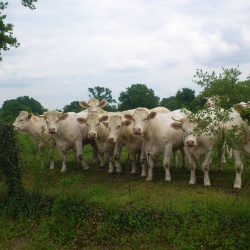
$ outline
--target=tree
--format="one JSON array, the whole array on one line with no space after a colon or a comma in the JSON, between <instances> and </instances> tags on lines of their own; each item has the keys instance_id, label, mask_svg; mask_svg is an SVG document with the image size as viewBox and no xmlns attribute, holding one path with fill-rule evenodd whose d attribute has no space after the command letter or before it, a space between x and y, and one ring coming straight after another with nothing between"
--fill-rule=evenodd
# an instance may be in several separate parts
<instances>
[{"instance_id":1,"label":"tree","mask_svg":"<svg viewBox=\"0 0 250 250\"><path fill-rule=\"evenodd\" d=\"M3 15L2 12L4 10L7 8L8 3L0 2L0 61L2 61L1 51L3 50L6 51L10 49L9 47L14 47L16 48L20 46L20 45L15 37L13 37L13 29L14 25L12 24L6 24L4 23L4 19L6 19L6 15ZM22 5L31 9L35 9L34 2L37 2L37 0L22 0Z\"/></svg>"},{"instance_id":2,"label":"tree","mask_svg":"<svg viewBox=\"0 0 250 250\"><path fill-rule=\"evenodd\" d=\"M63 111L66 112L77 112L75 113L80 112L84 109L79 105L79 101L74 101L72 102L68 105L64 106Z\"/></svg>"},{"instance_id":3,"label":"tree","mask_svg":"<svg viewBox=\"0 0 250 250\"><path fill-rule=\"evenodd\" d=\"M105 99L108 103L109 104L113 103L117 103L115 99L112 98L112 96L111 92L112 92L109 88L99 87L101 86L97 86L93 88L88 88L88 92L89 90L90 94L88 94L90 98L95 98L100 101Z\"/></svg>"},{"instance_id":4,"label":"tree","mask_svg":"<svg viewBox=\"0 0 250 250\"><path fill-rule=\"evenodd\" d=\"M246 102L249 100L250 92L250 77L248 76L246 80L241 82L239 80L239 76L241 75L241 71L237 68L226 69L222 67L222 72L217 75L214 71L210 74L199 69L196 73L194 82L204 88L201 94L205 97L220 96L218 105L224 108L230 108L233 104L238 103L242 101Z\"/></svg>"},{"instance_id":5,"label":"tree","mask_svg":"<svg viewBox=\"0 0 250 250\"><path fill-rule=\"evenodd\" d=\"M160 102L160 106L165 107L172 111L175 110L180 109L182 107L178 101L177 101L175 96L172 96L168 98L163 98Z\"/></svg>"},{"instance_id":6,"label":"tree","mask_svg":"<svg viewBox=\"0 0 250 250\"><path fill-rule=\"evenodd\" d=\"M45 111L47 111L47 110L43 108L43 107L39 102L32 98L30 98L27 96L22 96L24 97L19 97L16 99L7 100L3 103L2 108L0 112L0 119L1 121L10 122L14 122L15 118L19 115L20 111L25 111L33 113L37 113L41 114Z\"/></svg>"},{"instance_id":7,"label":"tree","mask_svg":"<svg viewBox=\"0 0 250 250\"><path fill-rule=\"evenodd\" d=\"M31 110L31 112L41 114L46 111L48 110L44 108L40 103L41 102L39 102L34 99L27 96L21 96L23 97L19 97L16 99L19 103L24 105L30 108Z\"/></svg>"},{"instance_id":8,"label":"tree","mask_svg":"<svg viewBox=\"0 0 250 250\"><path fill-rule=\"evenodd\" d=\"M159 106L159 102L160 98L155 95L153 90L148 88L145 84L141 84L137 83L138 84L134 84L127 88L125 92L121 92L119 98L118 98L121 103L119 104L118 109L121 111L132 109L139 107L145 107L150 109Z\"/></svg>"},{"instance_id":9,"label":"tree","mask_svg":"<svg viewBox=\"0 0 250 250\"><path fill-rule=\"evenodd\" d=\"M182 90L178 90L175 97L177 102L180 103L181 107L180 108L184 107L188 109L192 109L193 107L193 102L195 98L195 91L189 88L182 88Z\"/></svg>"}]
</instances>

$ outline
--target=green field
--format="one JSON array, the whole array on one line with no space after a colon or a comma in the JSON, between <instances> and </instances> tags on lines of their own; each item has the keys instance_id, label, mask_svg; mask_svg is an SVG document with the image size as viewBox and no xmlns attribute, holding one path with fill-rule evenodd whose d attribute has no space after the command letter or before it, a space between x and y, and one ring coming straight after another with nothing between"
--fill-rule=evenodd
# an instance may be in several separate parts
<instances>
[{"instance_id":1,"label":"green field","mask_svg":"<svg viewBox=\"0 0 250 250\"><path fill-rule=\"evenodd\" d=\"M41 169L38 148L30 141L28 135L19 135L20 149L20 167L22 171L23 185L28 194L25 202L17 200L13 201L6 200L6 188L4 182L4 176L0 174L0 194L2 201L0 208L0 249L179 249L250 249L250 178L249 159L244 159L244 172L242 176L243 188L239 191L234 190L233 185L235 174L233 159L229 159L222 172L218 172L216 168L216 153L214 157L210 172L210 176L212 187L203 187L203 174L201 170L197 171L197 183L195 187L188 187L190 172L188 168L171 167L172 182L167 184L164 180L164 170L161 157L154 170L154 178L151 183L145 182L145 178L140 177L139 173L135 175L130 174L130 163L124 160L127 156L126 148L122 152L122 163L124 174L118 175L107 175L107 168L102 169L96 164L86 171L81 168L80 163L74 163L72 152L68 152L67 169L65 173L60 173L61 163L58 151L56 155L56 166L55 170L49 170L49 163L47 157L45 167ZM91 156L91 148L87 145L84 149L84 157L88 163Z\"/></svg>"}]
</instances>

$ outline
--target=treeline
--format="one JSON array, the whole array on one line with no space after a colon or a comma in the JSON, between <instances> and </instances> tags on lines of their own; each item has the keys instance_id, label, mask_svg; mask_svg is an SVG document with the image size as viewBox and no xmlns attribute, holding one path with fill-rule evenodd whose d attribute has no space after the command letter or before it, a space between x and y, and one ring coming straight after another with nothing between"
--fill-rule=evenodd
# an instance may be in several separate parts
<instances>
[{"instance_id":1,"label":"treeline","mask_svg":"<svg viewBox=\"0 0 250 250\"><path fill-rule=\"evenodd\" d=\"M214 72L210 73L197 70L193 81L203 88L202 92L195 96L195 91L189 88L183 88L177 91L176 95L166 98L161 99L155 95L154 90L150 89L144 84L137 83L130 86L120 93L118 101L112 98L112 91L108 88L97 86L93 88L88 88L89 93L88 94L89 98L95 98L99 100L107 100L108 104L105 108L106 111L120 111L132 109L139 107L153 108L159 106L165 107L171 110L175 110L184 107L194 112L200 108L203 108L205 101L204 97L220 96L218 105L224 108L228 109L234 104L243 101L248 102L250 98L250 77L249 75L245 81L239 81L239 76L242 74L238 67L229 69L222 68L222 72L218 74ZM33 113L37 113L41 114L49 109L42 106L43 105L31 97L27 96L23 96L15 99L5 101L0 110L0 120L6 122L13 122L18 115L20 111L24 110ZM82 111L82 107L78 104L80 100L76 100L67 105L65 105L62 111L67 112L78 112Z\"/></svg>"}]
</instances>

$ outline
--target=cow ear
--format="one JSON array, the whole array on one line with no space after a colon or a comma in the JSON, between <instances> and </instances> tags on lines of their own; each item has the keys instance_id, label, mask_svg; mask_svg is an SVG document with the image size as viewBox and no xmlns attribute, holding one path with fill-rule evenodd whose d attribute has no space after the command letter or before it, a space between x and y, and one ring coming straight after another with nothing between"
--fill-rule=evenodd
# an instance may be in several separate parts
<instances>
[{"instance_id":1,"label":"cow ear","mask_svg":"<svg viewBox=\"0 0 250 250\"><path fill-rule=\"evenodd\" d=\"M170 126L175 129L178 130L182 129L182 125L181 122L173 122Z\"/></svg>"},{"instance_id":2,"label":"cow ear","mask_svg":"<svg viewBox=\"0 0 250 250\"><path fill-rule=\"evenodd\" d=\"M103 101L99 102L98 107L102 108L106 106L107 105L107 101L105 100L101 100Z\"/></svg>"},{"instance_id":3,"label":"cow ear","mask_svg":"<svg viewBox=\"0 0 250 250\"><path fill-rule=\"evenodd\" d=\"M89 107L88 103L87 103L84 101L79 101L79 105L84 108L87 109Z\"/></svg>"},{"instance_id":4,"label":"cow ear","mask_svg":"<svg viewBox=\"0 0 250 250\"><path fill-rule=\"evenodd\" d=\"M157 112L150 112L147 117L149 119L154 119L157 114Z\"/></svg>"},{"instance_id":5,"label":"cow ear","mask_svg":"<svg viewBox=\"0 0 250 250\"><path fill-rule=\"evenodd\" d=\"M103 123L106 128L108 128L108 126L109 122L105 122L105 120Z\"/></svg>"},{"instance_id":6,"label":"cow ear","mask_svg":"<svg viewBox=\"0 0 250 250\"><path fill-rule=\"evenodd\" d=\"M103 122L108 120L109 118L109 116L107 115L103 115L105 116L100 117L99 122Z\"/></svg>"},{"instance_id":7,"label":"cow ear","mask_svg":"<svg viewBox=\"0 0 250 250\"><path fill-rule=\"evenodd\" d=\"M122 126L123 125L127 127L130 125L131 125L131 123L133 122L126 120L122 122Z\"/></svg>"},{"instance_id":8,"label":"cow ear","mask_svg":"<svg viewBox=\"0 0 250 250\"><path fill-rule=\"evenodd\" d=\"M125 118L129 121L131 121L133 118L134 117L130 114L125 114L124 117Z\"/></svg>"},{"instance_id":9,"label":"cow ear","mask_svg":"<svg viewBox=\"0 0 250 250\"><path fill-rule=\"evenodd\" d=\"M87 123L87 119L83 118L77 118L76 120L81 124L86 124Z\"/></svg>"},{"instance_id":10,"label":"cow ear","mask_svg":"<svg viewBox=\"0 0 250 250\"><path fill-rule=\"evenodd\" d=\"M31 119L32 115L32 113L29 113L27 117L27 120Z\"/></svg>"},{"instance_id":11,"label":"cow ear","mask_svg":"<svg viewBox=\"0 0 250 250\"><path fill-rule=\"evenodd\" d=\"M59 115L59 120L64 120L70 115L67 113L63 113Z\"/></svg>"}]
</instances>

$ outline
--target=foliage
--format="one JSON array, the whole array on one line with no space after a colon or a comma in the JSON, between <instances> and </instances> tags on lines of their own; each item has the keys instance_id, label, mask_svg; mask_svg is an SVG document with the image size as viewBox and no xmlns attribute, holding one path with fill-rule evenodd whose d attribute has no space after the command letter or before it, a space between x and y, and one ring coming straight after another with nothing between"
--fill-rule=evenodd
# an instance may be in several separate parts
<instances>
[{"instance_id":1,"label":"foliage","mask_svg":"<svg viewBox=\"0 0 250 250\"><path fill-rule=\"evenodd\" d=\"M35 3L39 0L22 0L22 5L29 8L33 10L37 8L35 7L34 3Z\"/></svg>"},{"instance_id":2,"label":"foliage","mask_svg":"<svg viewBox=\"0 0 250 250\"><path fill-rule=\"evenodd\" d=\"M181 107L182 109L182 107L186 107L188 109L192 109L193 104L195 97L195 91L189 88L182 88L182 90L178 90L175 97L177 102L180 103Z\"/></svg>"},{"instance_id":3,"label":"foliage","mask_svg":"<svg viewBox=\"0 0 250 250\"><path fill-rule=\"evenodd\" d=\"M74 101L72 102L68 105L64 106L63 111L66 112L77 112L75 113L80 112L84 109L79 105L79 101Z\"/></svg>"},{"instance_id":4,"label":"foliage","mask_svg":"<svg viewBox=\"0 0 250 250\"><path fill-rule=\"evenodd\" d=\"M90 92L89 97L91 98L95 98L100 101L102 100L106 100L108 103L109 104L113 103L117 103L115 99L112 98L112 94L110 93L112 92L109 88L99 87L101 86L97 86L93 88L88 88L89 94Z\"/></svg>"},{"instance_id":5,"label":"foliage","mask_svg":"<svg viewBox=\"0 0 250 250\"><path fill-rule=\"evenodd\" d=\"M160 106L165 107L172 111L175 110L180 109L182 107L180 103L179 104L175 96L170 96L172 97L164 98L160 101Z\"/></svg>"},{"instance_id":6,"label":"foliage","mask_svg":"<svg viewBox=\"0 0 250 250\"><path fill-rule=\"evenodd\" d=\"M201 94L205 97L219 96L219 102L217 105L223 108L229 109L233 104L238 103L242 101L247 102L249 98L250 92L250 85L249 79L245 81L241 82L239 80L239 76L242 74L238 68L239 67L228 69L222 67L222 72L217 75L214 71L210 74L207 72L203 72L202 70L198 69L194 78L197 78L193 81L202 87L205 87Z\"/></svg>"},{"instance_id":7,"label":"foliage","mask_svg":"<svg viewBox=\"0 0 250 250\"><path fill-rule=\"evenodd\" d=\"M118 98L121 103L118 105L118 109L121 111L142 107L148 108L150 109L159 106L159 102L160 98L155 95L153 90L148 88L145 84L141 84L137 83L139 84L134 84L127 88L125 92L121 92L119 98Z\"/></svg>"},{"instance_id":8,"label":"foliage","mask_svg":"<svg viewBox=\"0 0 250 250\"><path fill-rule=\"evenodd\" d=\"M108 176L106 171L101 171L98 165L93 166L89 171L84 171L73 163L73 151L71 165L65 174L61 174L58 166L53 170L45 169L40 176L44 190L43 195L38 195L40 186L36 186L37 166L33 151L21 150L22 157L30 164L22 166L23 178L23 183L26 193L23 199L3 199L0 181L0 225L0 244L2 249L179 249L236 249L243 250L248 249L250 238L249 225L250 221L249 184L249 171L244 170L244 187L241 192L235 192L231 190L232 179L235 172L232 163L228 164L223 173L219 174L211 169L211 178L213 185L210 189L202 186L203 171L197 171L197 187L188 189L188 181L189 169L173 168L174 183L168 185L162 181L164 175L156 177L164 172L161 161L155 168L156 174L153 184L141 179L139 175L133 177L129 174ZM20 138L28 138L22 134ZM26 148L34 148L30 144ZM127 153L122 160L123 165ZM90 150L87 155L92 155ZM246 165L250 164L245 160ZM24 143L20 139L20 144ZM212 162L216 165L216 160Z\"/></svg>"},{"instance_id":9,"label":"foliage","mask_svg":"<svg viewBox=\"0 0 250 250\"><path fill-rule=\"evenodd\" d=\"M1 51L3 50L6 51L10 49L9 47L14 47L16 48L20 46L20 43L18 43L16 38L14 37L13 36L13 29L14 25L12 24L5 24L4 21L5 17L6 19L6 15L2 15L2 11L6 9L8 4L9 3L0 2L0 61L2 61ZM31 9L35 9L35 7L34 3L38 1L36 0L22 0L22 5Z\"/></svg>"},{"instance_id":10,"label":"foliage","mask_svg":"<svg viewBox=\"0 0 250 250\"><path fill-rule=\"evenodd\" d=\"M18 193L23 191L21 177L21 173L18 164L18 144L15 136L14 131L12 126L4 123L0 123L0 139L1 137L0 144L0 168L1 170L4 174L6 178L6 183L8 188L8 192L9 196L13 195L14 193Z\"/></svg>"},{"instance_id":11,"label":"foliage","mask_svg":"<svg viewBox=\"0 0 250 250\"><path fill-rule=\"evenodd\" d=\"M17 97L19 98L4 101L2 108L0 112L0 120L7 122L13 122L18 115L19 115L20 111L25 111L30 112L36 114L36 113L41 114L46 110L39 102L32 98L29 98L28 96L25 96L21 97Z\"/></svg>"},{"instance_id":12,"label":"foliage","mask_svg":"<svg viewBox=\"0 0 250 250\"><path fill-rule=\"evenodd\" d=\"M6 15L4 15L3 16L2 11L7 8L8 3L0 2L0 61L2 61L1 50L2 50L6 51L10 49L9 46L18 48L20 44L18 43L16 38L14 37L13 36L13 27L15 27L11 24L5 24L4 21L5 17L6 19Z\"/></svg>"},{"instance_id":13,"label":"foliage","mask_svg":"<svg viewBox=\"0 0 250 250\"><path fill-rule=\"evenodd\" d=\"M247 122L250 127L250 108L243 108L240 113L241 116L243 120L247 121Z\"/></svg>"}]
</instances>

